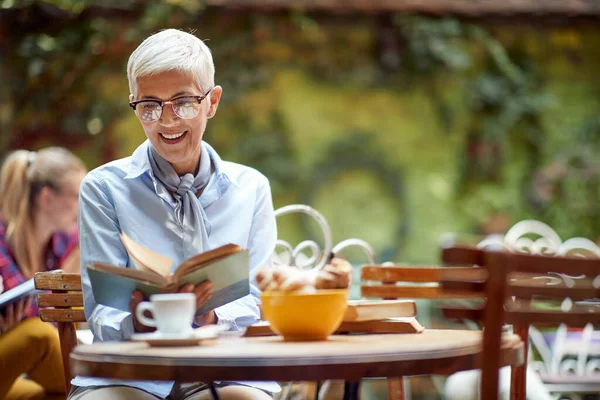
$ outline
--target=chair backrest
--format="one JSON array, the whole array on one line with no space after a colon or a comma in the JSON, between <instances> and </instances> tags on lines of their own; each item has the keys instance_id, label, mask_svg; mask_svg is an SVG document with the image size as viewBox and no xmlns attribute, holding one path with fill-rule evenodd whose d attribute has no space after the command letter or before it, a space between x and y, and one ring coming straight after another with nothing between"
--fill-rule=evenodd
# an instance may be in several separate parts
<instances>
[{"instance_id":1,"label":"chair backrest","mask_svg":"<svg viewBox=\"0 0 600 400\"><path fill-rule=\"evenodd\" d=\"M416 298L427 299L471 298L480 296L470 291L459 290L453 291L448 290L442 291L439 285L443 277L444 267L428 266L371 265L365 265L360 269L361 288L361 297L389 299L407 298L412 299ZM466 277L478 272L473 267L460 267L455 269Z\"/></svg>"},{"instance_id":2,"label":"chair backrest","mask_svg":"<svg viewBox=\"0 0 600 400\"><path fill-rule=\"evenodd\" d=\"M503 323L514 324L515 332L521 336L525 343L525 352L528 346L528 325L556 325L563 323L573 327L583 327L589 323L596 324L600 323L600 308L590 304L577 303L577 301L600 298L600 258L588 259L579 257L534 255L487 250L453 245L442 249L442 261L449 265L478 265L477 274L466 274L455 268L444 269L441 285L443 290L469 292L475 296L486 297L485 307L477 309L469 309L450 307L444 309L445 316L456 318L464 318L481 321L485 329L483 342L482 399L496 399L498 395L498 371L500 364L500 354L499 349ZM517 398L525 398L526 365L513 370L511 388ZM541 308L533 302L538 300L562 302L562 306Z\"/></svg>"},{"instance_id":3,"label":"chair backrest","mask_svg":"<svg viewBox=\"0 0 600 400\"><path fill-rule=\"evenodd\" d=\"M86 322L83 306L83 300L81 280L80 274L74 273L46 272L40 272L35 274L34 279L36 289L47 291L51 293L41 293L37 295L38 304L41 321L57 323L60 341L66 389L68 394L71 387L70 354L77 343L77 339L75 331L75 323L80 322Z\"/></svg>"},{"instance_id":4,"label":"chair backrest","mask_svg":"<svg viewBox=\"0 0 600 400\"><path fill-rule=\"evenodd\" d=\"M353 247L361 248L365 253L370 263L375 263L375 253L372 247L365 241L361 239L355 238L346 239L334 245L332 239L332 235L331 230L327 221L323 215L315 209L309 206L301 204L292 204L281 207L274 212L277 219L286 215L293 214L303 214L312 218L320 226L323 237L324 247L322 253L318 243L313 240L303 240L294 247L287 241L279 239L276 242L275 258L276 262L307 269L320 269L328 263L334 255L338 255L348 248ZM311 253L310 257L305 254L307 251Z\"/></svg>"},{"instance_id":5,"label":"chair backrest","mask_svg":"<svg viewBox=\"0 0 600 400\"><path fill-rule=\"evenodd\" d=\"M402 298L409 299L434 299L467 298L479 297L478 295L467 291L441 291L440 284L443 276L442 271L447 268L435 266L402 266L387 263L383 265L363 265L360 270L360 278L361 282L360 291L361 297L378 298L389 300ZM388 377L388 399L399 398L404 399L404 382L400 380L393 380ZM457 267L465 275L473 273L474 267Z\"/></svg>"}]
</instances>

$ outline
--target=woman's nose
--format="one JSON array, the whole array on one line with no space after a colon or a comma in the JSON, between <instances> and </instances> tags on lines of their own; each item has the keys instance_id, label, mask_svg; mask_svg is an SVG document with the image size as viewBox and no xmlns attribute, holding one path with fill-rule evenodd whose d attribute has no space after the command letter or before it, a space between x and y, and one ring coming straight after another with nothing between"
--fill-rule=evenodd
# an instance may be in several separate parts
<instances>
[{"instance_id":1,"label":"woman's nose","mask_svg":"<svg viewBox=\"0 0 600 400\"><path fill-rule=\"evenodd\" d=\"M169 125L170 123L178 121L180 118L174 111L172 105L173 104L165 104L163 107L162 114L159 120L164 125Z\"/></svg>"}]
</instances>

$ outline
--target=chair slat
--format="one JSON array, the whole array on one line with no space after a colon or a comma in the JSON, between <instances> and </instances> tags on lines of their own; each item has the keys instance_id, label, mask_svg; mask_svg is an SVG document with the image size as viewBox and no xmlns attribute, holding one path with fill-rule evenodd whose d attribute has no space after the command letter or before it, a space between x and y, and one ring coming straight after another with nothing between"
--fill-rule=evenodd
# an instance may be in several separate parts
<instances>
[{"instance_id":1,"label":"chair slat","mask_svg":"<svg viewBox=\"0 0 600 400\"><path fill-rule=\"evenodd\" d=\"M456 280L442 280L440 283L440 287L445 291L458 291L468 293L470 292L479 294L478 297L483 297L485 296L484 292L485 288L485 282L479 282Z\"/></svg>"},{"instance_id":2,"label":"chair slat","mask_svg":"<svg viewBox=\"0 0 600 400\"><path fill-rule=\"evenodd\" d=\"M478 249L464 246L456 246L454 247L443 248L441 256L442 262L447 265L461 265L466 266L477 265L481 266L485 265L482 251Z\"/></svg>"},{"instance_id":3,"label":"chair slat","mask_svg":"<svg viewBox=\"0 0 600 400\"><path fill-rule=\"evenodd\" d=\"M571 311L567 312L557 311L525 310L505 310L505 320L510 324L543 325L556 326L563 323L571 327L583 327L589 323L596 325L600 324L600 313L592 313L584 311Z\"/></svg>"},{"instance_id":4,"label":"chair slat","mask_svg":"<svg viewBox=\"0 0 600 400\"><path fill-rule=\"evenodd\" d=\"M561 273L573 276L582 275L593 278L600 274L600 258L584 258L578 257L529 255L525 254L507 254L510 259L510 269L526 273L546 274L550 272Z\"/></svg>"},{"instance_id":5,"label":"chair slat","mask_svg":"<svg viewBox=\"0 0 600 400\"><path fill-rule=\"evenodd\" d=\"M83 306L83 297L81 292L76 293L48 293L38 294L38 307L79 307Z\"/></svg>"},{"instance_id":6,"label":"chair slat","mask_svg":"<svg viewBox=\"0 0 600 400\"><path fill-rule=\"evenodd\" d=\"M47 322L85 322L86 320L83 308L80 310L69 309L40 309L39 312L41 320Z\"/></svg>"},{"instance_id":7,"label":"chair slat","mask_svg":"<svg viewBox=\"0 0 600 400\"><path fill-rule=\"evenodd\" d=\"M458 267L454 268L438 267L408 266L380 266L368 265L361 268L361 280L376 281L391 283L394 282L417 282L421 283L430 282L438 282L446 272L448 270L452 270L456 273L460 273L472 280L479 278L478 268L468 267Z\"/></svg>"},{"instance_id":8,"label":"chair slat","mask_svg":"<svg viewBox=\"0 0 600 400\"><path fill-rule=\"evenodd\" d=\"M440 268L432 267L394 266L378 266L368 265L361 268L361 280L365 280L385 282L396 282L400 281L407 282L433 282L438 280Z\"/></svg>"},{"instance_id":9,"label":"chair slat","mask_svg":"<svg viewBox=\"0 0 600 400\"><path fill-rule=\"evenodd\" d=\"M539 296L551 298L562 299L569 297L574 300L600 299L600 288L593 288L590 280L586 281L576 282L576 287L568 287L564 284L554 285L549 285L547 280L541 279L534 279L531 277L540 275L526 275L520 274L519 279L508 282L508 295L526 299ZM440 281L440 286L444 289L455 291L476 292L483 292L485 289L485 282L455 279L448 280L448 278L453 278L460 277L460 274L452 274L451 272L445 274L444 278ZM473 270L479 270L479 268L470 268Z\"/></svg>"},{"instance_id":10,"label":"chair slat","mask_svg":"<svg viewBox=\"0 0 600 400\"><path fill-rule=\"evenodd\" d=\"M39 290L53 290L76 291L81 291L82 289L80 274L72 273L55 273L41 272L35 274L34 278L35 288Z\"/></svg>"},{"instance_id":11,"label":"chair slat","mask_svg":"<svg viewBox=\"0 0 600 400\"><path fill-rule=\"evenodd\" d=\"M598 270L600 263L600 258L585 258L570 256L536 255L516 253L500 252L510 259L511 269L523 272L538 273L557 272L572 275L585 275L594 276L598 275ZM486 265L486 257L493 256L494 252L487 252L483 250L470 247L457 246L457 247L446 248L442 249L442 261L448 265Z\"/></svg>"},{"instance_id":12,"label":"chair slat","mask_svg":"<svg viewBox=\"0 0 600 400\"><path fill-rule=\"evenodd\" d=\"M544 274L551 272L564 273L570 275L585 275L595 277L600 269L600 258L587 258L568 256L537 255L503 252L499 252L510 260L510 269L526 273L535 273ZM457 246L442 249L442 260L445 265L487 265L486 258L498 256L496 252L486 252L485 250L464 246Z\"/></svg>"},{"instance_id":13,"label":"chair slat","mask_svg":"<svg viewBox=\"0 0 600 400\"><path fill-rule=\"evenodd\" d=\"M519 298L530 298L539 296L542 297L560 299L565 299L567 296L573 300L600 299L600 288L578 288L576 287L570 288L562 286L544 286L530 285L519 283L509 283L508 290L509 295Z\"/></svg>"},{"instance_id":14,"label":"chair slat","mask_svg":"<svg viewBox=\"0 0 600 400\"><path fill-rule=\"evenodd\" d=\"M479 293L460 291L450 291L443 290L438 286L405 286L387 285L384 284L380 285L361 285L361 296L366 297L392 299L397 298L413 298L436 299L470 298L478 298L483 296L483 294Z\"/></svg>"}]
</instances>

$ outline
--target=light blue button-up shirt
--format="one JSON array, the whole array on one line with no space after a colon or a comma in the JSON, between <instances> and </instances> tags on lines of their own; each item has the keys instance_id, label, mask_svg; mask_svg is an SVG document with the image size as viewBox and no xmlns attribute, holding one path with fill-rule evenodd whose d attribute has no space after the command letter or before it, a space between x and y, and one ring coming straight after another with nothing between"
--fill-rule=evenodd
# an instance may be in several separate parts
<instances>
[{"instance_id":1,"label":"light blue button-up shirt","mask_svg":"<svg viewBox=\"0 0 600 400\"><path fill-rule=\"evenodd\" d=\"M228 243L233 243L249 250L251 283L250 295L215 309L219 323L227 323L236 331L255 322L260 318L259 291L254 282L252 272L258 267L269 264L275 247L277 231L269 183L266 177L252 168L221 160L214 150L210 148L214 164L212 177L198 200L205 212L208 240L203 249L194 249L186 238L193 234L188 227L179 223L175 213L175 201L161 183L155 179L148 157L150 142L146 141L135 150L132 156L109 163L91 171L84 179L80 189L79 212L79 236L81 252L81 269L85 314L95 341L125 341L134 333L131 313L121 311L95 303L86 266L91 263L98 262L121 266L134 267L118 235L123 231L135 241L173 260L172 270L189 257ZM71 381L74 386L128 385L142 389L165 398L173 388L173 382L155 381L121 381L77 376ZM279 386L271 382L253 382L247 384L274 392L279 391Z\"/></svg>"}]
</instances>

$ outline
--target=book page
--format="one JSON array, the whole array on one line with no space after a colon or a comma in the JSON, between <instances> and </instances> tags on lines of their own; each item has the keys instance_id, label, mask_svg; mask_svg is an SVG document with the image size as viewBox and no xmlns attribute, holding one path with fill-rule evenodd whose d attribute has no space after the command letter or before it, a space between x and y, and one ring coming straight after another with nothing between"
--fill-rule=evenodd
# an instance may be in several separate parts
<instances>
[{"instance_id":1,"label":"book page","mask_svg":"<svg viewBox=\"0 0 600 400\"><path fill-rule=\"evenodd\" d=\"M173 263L171 259L144 247L131 239L123 231L120 235L123 244L132 261L137 269L153 272L167 278L170 274L170 270Z\"/></svg>"},{"instance_id":2,"label":"book page","mask_svg":"<svg viewBox=\"0 0 600 400\"><path fill-rule=\"evenodd\" d=\"M114 275L132 278L139 281L145 282L149 282L159 286L167 286L170 281L166 278L160 276L153 272L143 271L130 268L122 267L118 267L106 264L97 263L86 266L90 270L96 270L112 274Z\"/></svg>"},{"instance_id":3,"label":"book page","mask_svg":"<svg viewBox=\"0 0 600 400\"><path fill-rule=\"evenodd\" d=\"M110 307L127 312L131 312L130 307L131 294L134 290L138 290L142 293L145 300L154 294L174 291L173 286L166 282L166 278L162 277L155 273L128 268L96 263L87 266L87 270L92 288L95 302Z\"/></svg>"},{"instance_id":4,"label":"book page","mask_svg":"<svg viewBox=\"0 0 600 400\"><path fill-rule=\"evenodd\" d=\"M193 271L211 263L217 260L231 255L237 253L242 250L238 245L230 244L225 245L217 248L194 256L183 262L174 273L174 281L178 281L183 276Z\"/></svg>"},{"instance_id":5,"label":"book page","mask_svg":"<svg viewBox=\"0 0 600 400\"><path fill-rule=\"evenodd\" d=\"M364 321L379 320L397 317L414 317L416 314L416 305L414 301L410 300L354 300L348 302L348 306L345 313L343 321Z\"/></svg>"}]
</instances>

